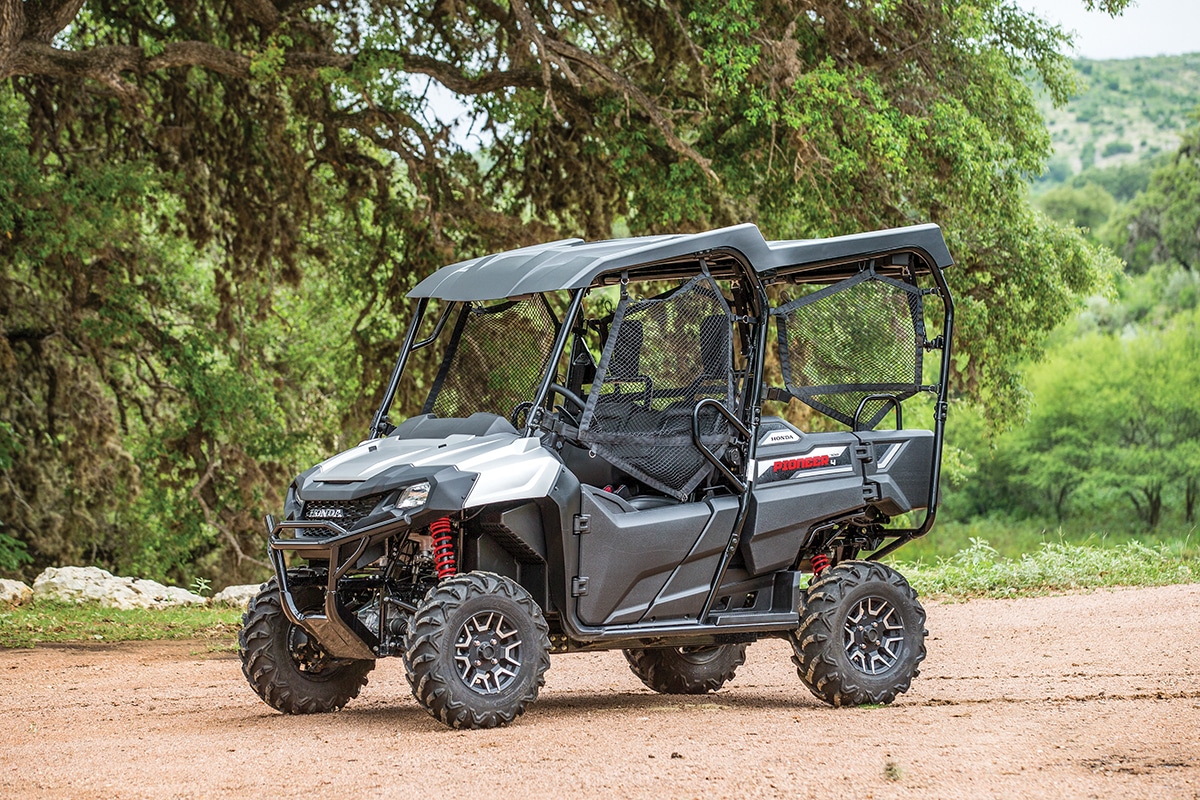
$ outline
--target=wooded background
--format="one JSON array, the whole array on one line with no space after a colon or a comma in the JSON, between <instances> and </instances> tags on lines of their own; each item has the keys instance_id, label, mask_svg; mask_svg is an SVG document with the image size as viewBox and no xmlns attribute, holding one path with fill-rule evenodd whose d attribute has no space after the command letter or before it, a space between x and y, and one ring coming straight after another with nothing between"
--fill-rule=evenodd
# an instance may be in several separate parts
<instances>
[{"instance_id":1,"label":"wooded background","mask_svg":"<svg viewBox=\"0 0 1200 800\"><path fill-rule=\"evenodd\" d=\"M1045 173L1052 142L1039 101L1061 107L1081 86L1062 30L1001 0L836 2L832 0L468 0L327 2L0 0L0 568L0 574L29 576L47 565L88 562L147 577L241 582L264 575L261 514L277 509L294 473L363 437L409 313L403 294L421 277L447 262L547 239L690 231L753 220L769 238L817 237L927 221L941 224L957 264L951 279L960 306L953 380L965 422L951 464L963 514L991 513L1030 494L997 478L996 435L1032 413L1021 371L1044 354L1051 332L1100 290L1115 304L1122 267L1094 230L1075 228L1079 203L1039 211L1028 186ZM1176 196L1196 190L1194 133L1129 202L1108 241L1143 274L1189 273L1198 248ZM1050 477L1071 455L1047 451L1047 467L1021 467L1038 492L1062 498L1028 514L1071 514L1072 502L1108 491ZM1072 361L1105 364L1118 350L1134 370L1149 362L1113 320L1093 326ZM1171 486L1129 489L1151 526L1175 500ZM1073 399L1080 384L1034 370L1035 384ZM1148 396L1119 399L1142 418L1161 395L1135 380ZM1158 327L1167 349L1193 341L1165 322ZM1069 187L1070 164L1057 188L1095 194L1094 182ZM1080 1L1117 14L1126 0ZM1194 439L1186 425L1153 441ZM1073 435L1090 442L1098 433L1080 422ZM1189 522L1197 486L1184 489ZM1161 365L1166 384L1176 361Z\"/></svg>"}]
</instances>

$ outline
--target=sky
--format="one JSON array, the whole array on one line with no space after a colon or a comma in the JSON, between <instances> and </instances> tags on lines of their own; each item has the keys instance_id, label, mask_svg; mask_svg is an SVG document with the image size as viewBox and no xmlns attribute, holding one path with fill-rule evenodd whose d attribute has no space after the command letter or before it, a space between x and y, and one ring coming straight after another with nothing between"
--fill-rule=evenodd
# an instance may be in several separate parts
<instances>
[{"instance_id":1,"label":"sky","mask_svg":"<svg viewBox=\"0 0 1200 800\"><path fill-rule=\"evenodd\" d=\"M1076 56L1092 59L1116 59L1200 52L1200 0L1138 0L1120 16L1115 19L1100 11L1085 11L1083 0L1017 0L1021 7L1037 11L1046 18L1076 32Z\"/></svg>"}]
</instances>

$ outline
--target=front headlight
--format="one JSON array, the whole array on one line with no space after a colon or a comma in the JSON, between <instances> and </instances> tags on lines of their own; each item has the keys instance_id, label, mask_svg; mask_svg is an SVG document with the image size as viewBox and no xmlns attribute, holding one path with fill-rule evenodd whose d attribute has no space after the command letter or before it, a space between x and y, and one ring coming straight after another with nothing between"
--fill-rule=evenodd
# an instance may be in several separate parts
<instances>
[{"instance_id":1,"label":"front headlight","mask_svg":"<svg viewBox=\"0 0 1200 800\"><path fill-rule=\"evenodd\" d=\"M407 509L416 508L424 505L427 501L431 486L429 481L424 481L407 486L401 493L395 505L399 509Z\"/></svg>"}]
</instances>

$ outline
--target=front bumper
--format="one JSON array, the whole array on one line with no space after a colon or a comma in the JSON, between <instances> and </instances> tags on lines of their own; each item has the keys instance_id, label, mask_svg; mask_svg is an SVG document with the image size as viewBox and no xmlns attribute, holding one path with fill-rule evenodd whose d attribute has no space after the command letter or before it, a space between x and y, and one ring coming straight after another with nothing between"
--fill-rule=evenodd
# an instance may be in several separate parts
<instances>
[{"instance_id":1,"label":"front bumper","mask_svg":"<svg viewBox=\"0 0 1200 800\"><path fill-rule=\"evenodd\" d=\"M371 660L378 656L379 641L338 600L336 589L338 581L352 569L369 548L396 533L395 523L372 526L363 530L350 532L329 520L277 521L269 514L265 520L269 535L268 550L277 578L283 610L288 619L311 635L328 654L336 658ZM289 550L308 560L328 560L328 569L324 607L320 612L302 611L297 605L290 586L285 555Z\"/></svg>"}]
</instances>

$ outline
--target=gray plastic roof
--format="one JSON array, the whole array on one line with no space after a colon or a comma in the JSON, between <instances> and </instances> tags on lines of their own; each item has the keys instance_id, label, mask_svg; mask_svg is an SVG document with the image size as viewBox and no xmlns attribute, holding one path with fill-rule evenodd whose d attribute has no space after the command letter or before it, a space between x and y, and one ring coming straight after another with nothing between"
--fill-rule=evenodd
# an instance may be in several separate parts
<instances>
[{"instance_id":1,"label":"gray plastic roof","mask_svg":"<svg viewBox=\"0 0 1200 800\"><path fill-rule=\"evenodd\" d=\"M561 240L467 260L442 268L420 282L407 296L414 298L428 297L454 301L480 301L589 286L599 274L657 262L676 260L719 249L738 251L758 273L765 275L807 265L835 264L895 252L917 252L929 262L943 269L953 264L938 225L927 224L820 239L766 242L756 225L749 223L701 233L637 237L593 242L576 239Z\"/></svg>"}]
</instances>

